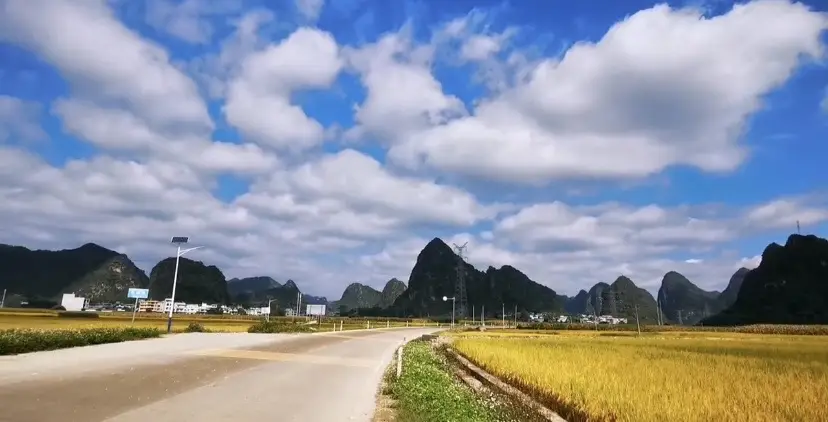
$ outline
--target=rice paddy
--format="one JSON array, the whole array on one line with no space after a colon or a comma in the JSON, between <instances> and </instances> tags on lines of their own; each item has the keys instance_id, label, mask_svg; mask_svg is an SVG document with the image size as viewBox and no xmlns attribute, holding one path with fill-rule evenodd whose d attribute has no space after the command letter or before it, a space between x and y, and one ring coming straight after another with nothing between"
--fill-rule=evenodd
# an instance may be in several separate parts
<instances>
[{"instance_id":1,"label":"rice paddy","mask_svg":"<svg viewBox=\"0 0 828 422\"><path fill-rule=\"evenodd\" d=\"M454 334L454 349L491 373L535 396L569 421L619 421L642 422L669 421L828 421L828 336L775 335L711 332L681 332L645 333L640 337L628 332L554 332L557 336L541 332L493 331Z\"/></svg>"}]
</instances>

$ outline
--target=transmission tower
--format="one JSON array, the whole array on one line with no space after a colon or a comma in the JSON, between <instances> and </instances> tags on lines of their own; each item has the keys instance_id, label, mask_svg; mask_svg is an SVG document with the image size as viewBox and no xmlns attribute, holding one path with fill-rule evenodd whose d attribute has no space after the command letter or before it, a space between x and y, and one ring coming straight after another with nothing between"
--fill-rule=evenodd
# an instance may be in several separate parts
<instances>
[{"instance_id":1,"label":"transmission tower","mask_svg":"<svg viewBox=\"0 0 828 422\"><path fill-rule=\"evenodd\" d=\"M465 318L467 309L466 276L464 253L468 242L467 242L460 246L453 244L453 248L457 258L456 272L455 295L457 307L456 311L460 318Z\"/></svg>"}]
</instances>

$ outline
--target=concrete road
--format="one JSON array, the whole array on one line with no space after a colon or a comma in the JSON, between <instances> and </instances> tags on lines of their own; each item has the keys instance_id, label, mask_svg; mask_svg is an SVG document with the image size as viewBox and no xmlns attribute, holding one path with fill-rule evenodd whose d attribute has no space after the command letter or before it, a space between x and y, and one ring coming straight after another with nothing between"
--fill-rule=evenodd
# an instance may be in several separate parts
<instances>
[{"instance_id":1,"label":"concrete road","mask_svg":"<svg viewBox=\"0 0 828 422\"><path fill-rule=\"evenodd\" d=\"M37 353L0 358L0 422L79 422L110 421L114 422L247 421L303 421L369 421L373 412L379 382L397 347L405 339L409 340L438 330L418 328L291 335L238 334L180 334L166 338Z\"/></svg>"}]
</instances>

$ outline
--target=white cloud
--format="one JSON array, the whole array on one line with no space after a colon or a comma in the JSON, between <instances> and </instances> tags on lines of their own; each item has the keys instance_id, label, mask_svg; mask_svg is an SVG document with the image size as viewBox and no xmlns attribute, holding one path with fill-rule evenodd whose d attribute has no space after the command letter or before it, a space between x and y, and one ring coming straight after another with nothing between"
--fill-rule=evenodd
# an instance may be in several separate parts
<instances>
[{"instance_id":1,"label":"white cloud","mask_svg":"<svg viewBox=\"0 0 828 422\"><path fill-rule=\"evenodd\" d=\"M307 116L300 106L291 103L291 96L296 90L329 87L334 81L342 66L337 43L329 33L309 28L300 28L278 44L270 46L247 57L242 64L240 74L230 82L224 112L228 122L236 127L249 139L274 148L302 151L318 144L324 139L325 130L319 122Z\"/></svg>"},{"instance_id":2,"label":"white cloud","mask_svg":"<svg viewBox=\"0 0 828 422\"><path fill-rule=\"evenodd\" d=\"M0 41L13 42L32 51L59 69L62 75L72 83L73 94L87 100L101 102L110 107L124 107L154 127L169 130L212 130L213 124L192 80L180 70L170 64L167 52L161 47L142 38L120 23L104 1L35 0L30 1L2 0L3 12L0 17Z\"/></svg>"},{"instance_id":3,"label":"white cloud","mask_svg":"<svg viewBox=\"0 0 828 422\"><path fill-rule=\"evenodd\" d=\"M750 224L760 225L764 227L773 228L786 228L792 231L796 228L797 224L804 226L815 225L828 220L828 210L824 202L815 204L803 199L778 199L754 208L745 217Z\"/></svg>"},{"instance_id":4,"label":"white cloud","mask_svg":"<svg viewBox=\"0 0 828 422\"><path fill-rule=\"evenodd\" d=\"M15 141L35 141L45 139L46 135L39 125L38 121L41 110L40 104L32 101L26 101L13 97L5 95L0 95L0 142Z\"/></svg>"},{"instance_id":5,"label":"white cloud","mask_svg":"<svg viewBox=\"0 0 828 422\"><path fill-rule=\"evenodd\" d=\"M265 9L241 11L232 33L215 46L211 16L236 10L213 2L155 0L148 11L151 25L185 41L208 44L213 53L188 62L119 21L110 0L0 0L0 40L24 48L54 67L67 83L67 94L36 104L0 95L0 140L36 138L44 133L36 123L44 106L57 118L64 132L90 144L96 151L85 159L45 160L30 144L0 143L0 227L2 241L34 247L65 248L93 241L126 253L147 269L165 255L168 236L182 234L207 247L191 257L217 265L229 276L267 275L295 279L310 293L337 296L348 282L361 281L380 287L390 277L406 279L420 249L437 233L450 243L469 242L468 259L481 269L508 264L566 294L624 274L652 290L667 270L679 270L705 288L722 288L735 268L757 264L759 257L730 250L741 236L775 234L799 221L806 227L828 222L827 205L815 196L780 197L740 209L723 205L645 206L595 200L592 205L574 204L523 195L524 191L503 193L486 179L545 182L555 177L637 177L683 162L707 170L731 169L746 153L737 141L744 120L760 107L762 95L784 82L796 68L798 56L821 55L817 34L826 18L783 2L766 1L738 7L728 15L708 20L661 6L637 14L617 25L597 44L578 44L561 59L529 60L514 43L518 28L492 31L487 17L477 11L441 27L427 45L413 42L413 24L361 46L340 47L332 34L305 26L280 39L272 38L284 22ZM343 94L336 83L343 68L356 74L367 89L364 101L355 107L353 127L325 126L295 98L315 89ZM445 59L449 50L457 54L451 65L475 63L491 94L465 103L435 75L436 62ZM359 143L340 151L321 144L341 133L349 140L378 141L391 152L386 158ZM229 132L219 115L214 123L192 73L241 140L219 139ZM227 198L218 177L231 173L250 185ZM412 171L432 167L448 173L422 175ZM318 17L318 8L301 9L310 21ZM496 202L505 196L522 202L521 206ZM577 199L589 202L591 192Z\"/></svg>"},{"instance_id":6,"label":"white cloud","mask_svg":"<svg viewBox=\"0 0 828 422\"><path fill-rule=\"evenodd\" d=\"M237 11L242 5L240 0L185 0L178 2L174 0L148 0L146 7L146 20L153 27L190 43L207 43L211 41L215 29L210 20L210 16Z\"/></svg>"},{"instance_id":7,"label":"white cloud","mask_svg":"<svg viewBox=\"0 0 828 422\"><path fill-rule=\"evenodd\" d=\"M54 106L54 113L62 118L65 130L105 150L116 152L130 152L142 157L157 155L169 160L178 161L208 172L260 173L274 168L278 162L276 157L265 152L256 145L221 142L213 142L203 135L184 133L179 134L156 131L139 119L136 115L121 109L104 107L82 100L57 100Z\"/></svg>"},{"instance_id":8,"label":"white cloud","mask_svg":"<svg viewBox=\"0 0 828 422\"><path fill-rule=\"evenodd\" d=\"M414 46L410 38L410 27L405 27L400 32L383 36L379 41L363 46L358 49L348 48L344 53L351 68L358 72L367 91L367 96L364 102L357 107L355 118L358 124L345 135L353 140L368 135L377 136L381 139L391 139L402 134L417 133L430 126L443 123L452 117L466 114L465 106L457 97L444 94L441 83L433 76L431 69L432 49L427 46Z\"/></svg>"},{"instance_id":9,"label":"white cloud","mask_svg":"<svg viewBox=\"0 0 828 422\"><path fill-rule=\"evenodd\" d=\"M599 178L640 177L655 174L669 166L686 165L713 172L731 171L743 161L748 153L740 142L748 118L762 107L762 97L788 80L803 58L822 57L821 33L828 27L828 17L803 5L774 0L761 0L737 6L725 15L707 19L690 9L674 10L663 4L637 13L613 26L598 43L577 43L559 60L549 58L531 66L525 81L478 105L472 115L418 131L398 131L389 155L395 162L413 168L431 168L489 179L542 183L558 177ZM391 88L365 82L370 97L388 95ZM423 109L428 102L413 97L407 102L409 109ZM439 98L440 92L434 92L430 98Z\"/></svg>"},{"instance_id":10,"label":"white cloud","mask_svg":"<svg viewBox=\"0 0 828 422\"><path fill-rule=\"evenodd\" d=\"M325 1L323 0L295 0L295 4L297 9L304 18L310 21L314 21L318 19L322 11Z\"/></svg>"},{"instance_id":11,"label":"white cloud","mask_svg":"<svg viewBox=\"0 0 828 422\"><path fill-rule=\"evenodd\" d=\"M229 79L237 74L241 63L248 56L265 46L267 42L258 35L262 27L273 21L274 17L273 13L266 9L255 9L245 13L240 18L232 20L232 24L235 29L229 36L220 43L220 49L218 53L197 57L190 62L189 66L192 72L203 86L210 97L219 99L225 97L226 85Z\"/></svg>"}]
</instances>

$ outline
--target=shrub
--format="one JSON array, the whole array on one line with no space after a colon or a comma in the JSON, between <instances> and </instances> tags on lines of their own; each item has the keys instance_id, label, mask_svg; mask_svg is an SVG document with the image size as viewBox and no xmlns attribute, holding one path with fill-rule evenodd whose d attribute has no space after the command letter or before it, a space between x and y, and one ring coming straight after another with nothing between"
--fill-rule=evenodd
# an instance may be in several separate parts
<instances>
[{"instance_id":1,"label":"shrub","mask_svg":"<svg viewBox=\"0 0 828 422\"><path fill-rule=\"evenodd\" d=\"M248 330L249 333L295 333L314 332L309 326L302 324L297 324L284 321L267 321L263 320L250 326Z\"/></svg>"},{"instance_id":2,"label":"shrub","mask_svg":"<svg viewBox=\"0 0 828 422\"><path fill-rule=\"evenodd\" d=\"M101 317L97 312L77 311L58 311L58 317L71 318L88 318L93 319Z\"/></svg>"},{"instance_id":3,"label":"shrub","mask_svg":"<svg viewBox=\"0 0 828 422\"><path fill-rule=\"evenodd\" d=\"M200 323L196 322L190 322L189 324L184 330L185 333L206 333L211 331L208 329Z\"/></svg>"},{"instance_id":4,"label":"shrub","mask_svg":"<svg viewBox=\"0 0 828 422\"><path fill-rule=\"evenodd\" d=\"M120 342L132 340L151 338L160 336L161 332L154 328L100 328L65 330L8 329L0 331L0 355L7 355L25 353L99 344Z\"/></svg>"}]
</instances>

